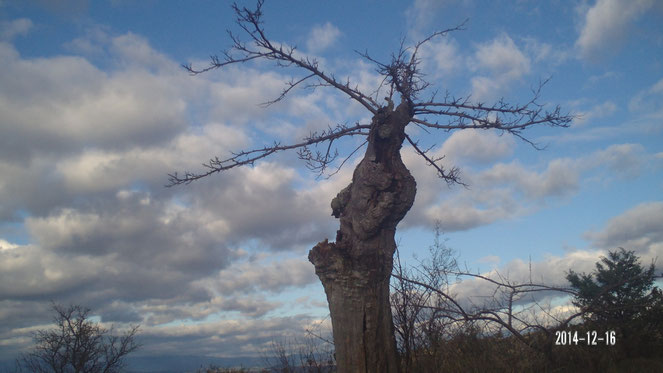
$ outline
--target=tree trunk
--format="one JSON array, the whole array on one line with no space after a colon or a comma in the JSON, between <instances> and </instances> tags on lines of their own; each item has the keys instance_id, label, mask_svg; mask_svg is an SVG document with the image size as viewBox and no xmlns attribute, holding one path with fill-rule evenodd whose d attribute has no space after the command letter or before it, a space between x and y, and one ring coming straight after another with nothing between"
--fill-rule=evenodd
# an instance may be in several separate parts
<instances>
[{"instance_id":1,"label":"tree trunk","mask_svg":"<svg viewBox=\"0 0 663 373\"><path fill-rule=\"evenodd\" d=\"M385 373L399 373L399 368L390 303L390 278L393 265L393 255L396 249L395 236L396 227L413 204L416 192L416 182L400 159L400 148L405 137L404 130L411 118L411 107L406 100L393 111L391 106L380 109L373 119L368 139L368 145L365 156L354 171L352 183L342 190L332 202L332 214L341 220L335 243L326 240L317 244L309 253L309 260L314 264L316 272L324 287L330 309L338 372Z\"/></svg>"}]
</instances>

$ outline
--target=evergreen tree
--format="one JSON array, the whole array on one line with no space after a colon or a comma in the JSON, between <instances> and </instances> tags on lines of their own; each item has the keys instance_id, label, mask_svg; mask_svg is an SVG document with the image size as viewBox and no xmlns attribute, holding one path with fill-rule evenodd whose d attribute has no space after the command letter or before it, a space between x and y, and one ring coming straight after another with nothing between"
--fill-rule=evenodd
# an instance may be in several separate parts
<instances>
[{"instance_id":1,"label":"evergreen tree","mask_svg":"<svg viewBox=\"0 0 663 373\"><path fill-rule=\"evenodd\" d=\"M596 264L596 269L592 274L578 273L570 270L566 277L576 292L573 304L585 311L584 317L587 330L604 331L612 330L617 332L618 345L622 346L626 355L648 355L663 344L663 322L660 318L663 314L663 297L661 291L653 285L656 278L654 263L645 269L634 252L619 248L619 250L611 251Z\"/></svg>"},{"instance_id":2,"label":"evergreen tree","mask_svg":"<svg viewBox=\"0 0 663 373\"><path fill-rule=\"evenodd\" d=\"M587 311L586 316L587 321L593 321L612 325L619 324L632 320L642 315L653 301L654 293L650 291L653 287L655 267L652 263L646 271L640 264L638 257L632 252L619 247L619 250L609 252L608 257L602 257L600 261L596 263L596 271L591 274L579 274L571 270L566 278L577 292L573 304Z\"/></svg>"}]
</instances>

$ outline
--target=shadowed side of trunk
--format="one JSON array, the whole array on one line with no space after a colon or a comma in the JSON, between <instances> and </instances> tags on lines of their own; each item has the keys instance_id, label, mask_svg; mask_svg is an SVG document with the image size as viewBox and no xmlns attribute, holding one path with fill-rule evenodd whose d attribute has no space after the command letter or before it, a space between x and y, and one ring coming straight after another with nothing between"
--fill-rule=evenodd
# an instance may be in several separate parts
<instances>
[{"instance_id":1,"label":"shadowed side of trunk","mask_svg":"<svg viewBox=\"0 0 663 373\"><path fill-rule=\"evenodd\" d=\"M411 118L411 109L406 101L393 110L389 107L381 108L373 118L365 156L354 171L352 183L342 190L332 202L332 214L341 220L335 243L331 243L326 240L317 244L308 255L324 287L329 303L336 351L338 372L387 373L399 371L398 359L393 331L393 323L389 298L391 273L393 266L393 255L396 249L395 236L396 227L413 204L416 192L416 182L400 159L400 148L405 137L404 130Z\"/></svg>"}]
</instances>

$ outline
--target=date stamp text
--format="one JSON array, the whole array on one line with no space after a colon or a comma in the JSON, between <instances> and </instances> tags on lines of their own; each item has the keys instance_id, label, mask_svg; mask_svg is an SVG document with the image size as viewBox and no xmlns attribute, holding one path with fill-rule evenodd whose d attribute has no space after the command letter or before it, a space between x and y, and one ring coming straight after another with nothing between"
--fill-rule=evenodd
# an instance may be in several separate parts
<instances>
[{"instance_id":1,"label":"date stamp text","mask_svg":"<svg viewBox=\"0 0 663 373\"><path fill-rule=\"evenodd\" d=\"M555 331L555 345L560 346L585 345L590 346L600 346L598 345L613 346L616 344L616 335L615 331L607 331L603 332L591 331L582 332L574 331Z\"/></svg>"}]
</instances>

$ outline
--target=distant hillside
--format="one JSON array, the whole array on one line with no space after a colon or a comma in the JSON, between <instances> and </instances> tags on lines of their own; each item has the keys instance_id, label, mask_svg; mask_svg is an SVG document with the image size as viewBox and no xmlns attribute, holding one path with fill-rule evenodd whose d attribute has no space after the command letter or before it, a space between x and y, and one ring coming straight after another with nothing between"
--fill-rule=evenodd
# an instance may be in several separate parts
<instances>
[{"instance_id":1,"label":"distant hillside","mask_svg":"<svg viewBox=\"0 0 663 373\"><path fill-rule=\"evenodd\" d=\"M213 364L219 367L230 367L259 368L264 366L263 358L249 357L221 358L216 358L201 356L170 356L141 356L134 357L128 356L126 360L127 364L127 373L177 373L194 372L201 367L206 367ZM14 360L0 360L0 373L12 373L14 366Z\"/></svg>"},{"instance_id":2,"label":"distant hillside","mask_svg":"<svg viewBox=\"0 0 663 373\"><path fill-rule=\"evenodd\" d=\"M262 367L264 364L263 359L254 357L217 358L201 356L173 356L170 355L166 356L127 357L127 373L175 373L194 372L199 368L208 366L211 364L221 367L232 367L255 368Z\"/></svg>"}]
</instances>

